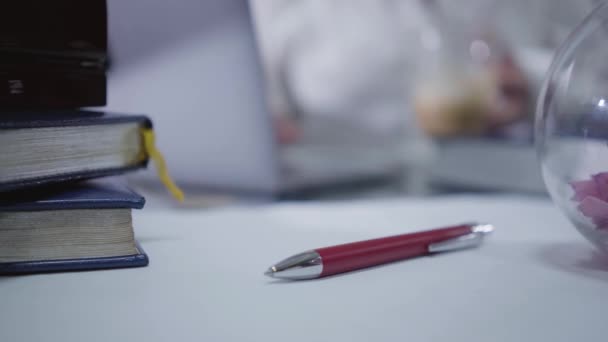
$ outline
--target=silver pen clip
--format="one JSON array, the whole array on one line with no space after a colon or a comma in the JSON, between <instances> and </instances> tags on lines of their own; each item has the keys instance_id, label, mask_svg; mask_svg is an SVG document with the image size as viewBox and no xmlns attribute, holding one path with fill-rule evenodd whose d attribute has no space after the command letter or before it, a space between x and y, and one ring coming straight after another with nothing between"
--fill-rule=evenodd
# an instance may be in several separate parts
<instances>
[{"instance_id":1,"label":"silver pen clip","mask_svg":"<svg viewBox=\"0 0 608 342\"><path fill-rule=\"evenodd\" d=\"M485 236L492 232L494 229L492 225L484 224L479 224L471 227L471 233L469 234L446 240L434 243L428 245L428 253L438 253L470 248L476 247L481 244Z\"/></svg>"}]
</instances>

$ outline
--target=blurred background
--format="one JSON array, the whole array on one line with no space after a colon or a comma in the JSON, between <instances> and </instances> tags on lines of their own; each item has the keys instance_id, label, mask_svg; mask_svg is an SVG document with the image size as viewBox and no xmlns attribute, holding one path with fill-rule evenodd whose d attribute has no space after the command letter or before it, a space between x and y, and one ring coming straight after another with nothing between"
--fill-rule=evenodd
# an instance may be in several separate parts
<instances>
[{"instance_id":1,"label":"blurred background","mask_svg":"<svg viewBox=\"0 0 608 342\"><path fill-rule=\"evenodd\" d=\"M510 1L480 0L443 1L439 0L249 0L182 0L178 3L159 0L108 0L110 41L109 110L150 114L155 123L160 147L164 152L177 182L183 187L193 208L239 198L293 199L431 195L460 192L515 192L541 195L545 193L533 145L533 118L536 96L555 49L599 1L590 0L514 0ZM156 191L153 171L131 178L149 194Z\"/></svg>"}]
</instances>

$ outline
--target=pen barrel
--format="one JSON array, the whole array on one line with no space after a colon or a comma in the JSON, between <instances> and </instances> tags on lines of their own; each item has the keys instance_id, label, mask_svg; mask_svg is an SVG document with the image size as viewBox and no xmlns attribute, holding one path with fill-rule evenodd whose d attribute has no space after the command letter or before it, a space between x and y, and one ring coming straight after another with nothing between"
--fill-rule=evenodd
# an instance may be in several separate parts
<instances>
[{"instance_id":1,"label":"pen barrel","mask_svg":"<svg viewBox=\"0 0 608 342\"><path fill-rule=\"evenodd\" d=\"M314 250L322 257L323 269L320 277L328 276L364 268L375 266L400 260L429 254L428 247L430 244L465 235L471 233L472 229L472 225L460 225L450 227L421 232L393 236L321 248Z\"/></svg>"}]
</instances>

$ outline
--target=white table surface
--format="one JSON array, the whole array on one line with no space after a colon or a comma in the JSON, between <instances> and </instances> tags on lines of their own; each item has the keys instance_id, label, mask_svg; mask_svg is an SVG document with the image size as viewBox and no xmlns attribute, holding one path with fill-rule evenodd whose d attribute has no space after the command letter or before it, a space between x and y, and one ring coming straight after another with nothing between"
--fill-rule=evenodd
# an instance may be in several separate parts
<instances>
[{"instance_id":1,"label":"white table surface","mask_svg":"<svg viewBox=\"0 0 608 342\"><path fill-rule=\"evenodd\" d=\"M460 196L429 199L380 200L343 203L284 204L196 211L153 208L136 213L137 236L150 256L151 264L147 268L0 278L0 341L147 341L552 341L605 341L608 306L608 259L595 252L546 199L521 197L492 197ZM271 263L291 254L315 247L456 223L471 220L487 221L496 225L497 230L482 248L407 261L322 280L287 283L266 278L261 274Z\"/></svg>"}]
</instances>

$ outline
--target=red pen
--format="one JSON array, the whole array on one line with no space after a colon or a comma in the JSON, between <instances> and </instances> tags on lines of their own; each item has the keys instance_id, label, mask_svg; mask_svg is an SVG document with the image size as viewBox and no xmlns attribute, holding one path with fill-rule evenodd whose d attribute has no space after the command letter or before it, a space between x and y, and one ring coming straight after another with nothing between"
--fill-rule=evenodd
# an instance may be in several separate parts
<instances>
[{"instance_id":1,"label":"red pen","mask_svg":"<svg viewBox=\"0 0 608 342\"><path fill-rule=\"evenodd\" d=\"M414 257L443 252L451 251L479 246L483 240L484 236L493 231L493 225L472 223L418 232L374 239L315 249L292 256L272 266L264 274L274 278L293 280L314 279L374 266Z\"/></svg>"}]
</instances>

